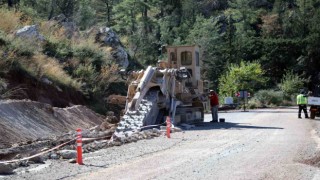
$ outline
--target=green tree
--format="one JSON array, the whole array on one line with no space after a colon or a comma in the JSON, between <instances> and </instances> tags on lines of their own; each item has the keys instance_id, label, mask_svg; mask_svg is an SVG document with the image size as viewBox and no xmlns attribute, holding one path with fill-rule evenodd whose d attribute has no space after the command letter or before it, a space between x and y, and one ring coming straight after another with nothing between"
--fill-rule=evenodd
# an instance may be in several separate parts
<instances>
[{"instance_id":1,"label":"green tree","mask_svg":"<svg viewBox=\"0 0 320 180\"><path fill-rule=\"evenodd\" d=\"M110 27L114 25L115 23L114 18L115 14L113 10L113 8L117 3L118 0L96 0L93 2L93 6L96 11L96 17L97 21L105 25Z\"/></svg>"},{"instance_id":2,"label":"green tree","mask_svg":"<svg viewBox=\"0 0 320 180\"><path fill-rule=\"evenodd\" d=\"M250 91L248 92L252 92L262 87L266 81L267 80L264 76L264 72L259 63L255 62L247 62L241 61L240 65L236 64L231 64L226 73L222 75L219 79L219 94L223 95L224 96L231 96L236 92L244 89Z\"/></svg>"},{"instance_id":3,"label":"green tree","mask_svg":"<svg viewBox=\"0 0 320 180\"><path fill-rule=\"evenodd\" d=\"M213 86L216 90L218 83L218 79L222 72L224 71L226 59L228 58L224 48L226 44L222 36L218 33L219 29L218 22L211 19L207 19L202 16L198 16L194 25L186 39L187 44L195 44L200 45L201 49L202 59L206 65L203 66L205 79L209 79Z\"/></svg>"},{"instance_id":4,"label":"green tree","mask_svg":"<svg viewBox=\"0 0 320 180\"><path fill-rule=\"evenodd\" d=\"M77 15L75 19L77 23L80 27L80 30L84 30L91 26L95 23L95 19L96 13L94 9L90 6L90 0L81 0L80 3L79 9L78 10Z\"/></svg>"},{"instance_id":5,"label":"green tree","mask_svg":"<svg viewBox=\"0 0 320 180\"><path fill-rule=\"evenodd\" d=\"M298 94L300 89L304 88L304 84L306 84L309 80L303 77L303 75L300 75L296 74L291 70L292 71L287 71L284 75L281 80L281 82L279 85L279 87L286 97L290 97L290 96Z\"/></svg>"}]
</instances>

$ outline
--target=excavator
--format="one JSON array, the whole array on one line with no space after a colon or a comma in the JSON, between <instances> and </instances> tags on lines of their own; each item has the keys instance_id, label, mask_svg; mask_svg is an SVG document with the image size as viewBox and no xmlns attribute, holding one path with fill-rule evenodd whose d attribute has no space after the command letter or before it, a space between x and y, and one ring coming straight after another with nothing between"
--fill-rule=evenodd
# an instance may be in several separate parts
<instances>
[{"instance_id":1,"label":"excavator","mask_svg":"<svg viewBox=\"0 0 320 180\"><path fill-rule=\"evenodd\" d=\"M208 99L209 89L209 82L201 79L201 72L202 62L200 56L200 51L199 46L195 45L185 46L168 46L164 48L166 60L159 60L156 66L149 66L144 70L136 71L132 72L128 78L129 83L126 99L126 103L124 113L116 131L116 132L133 131L144 127L161 124L165 122L166 117L170 116L171 124L173 125L177 125L181 123L193 124L203 122L204 118L204 111L209 110L209 103Z\"/></svg>"}]
</instances>

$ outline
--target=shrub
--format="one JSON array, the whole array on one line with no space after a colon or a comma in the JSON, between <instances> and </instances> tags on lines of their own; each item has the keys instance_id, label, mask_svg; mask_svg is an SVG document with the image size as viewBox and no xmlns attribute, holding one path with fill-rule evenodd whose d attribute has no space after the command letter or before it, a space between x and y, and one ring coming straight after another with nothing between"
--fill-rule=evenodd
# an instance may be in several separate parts
<instances>
[{"instance_id":1,"label":"shrub","mask_svg":"<svg viewBox=\"0 0 320 180\"><path fill-rule=\"evenodd\" d=\"M77 81L73 80L71 76L70 76L63 70L63 66L60 64L54 59L44 55L36 55L29 59L20 59L18 62L21 68L23 69L31 75L39 79L43 77L46 77L53 81L65 86L69 87L70 86L77 89L80 89L80 85Z\"/></svg>"},{"instance_id":2,"label":"shrub","mask_svg":"<svg viewBox=\"0 0 320 180\"><path fill-rule=\"evenodd\" d=\"M33 56L36 52L40 50L41 46L40 47L40 43L34 41L34 40L26 38L27 39L18 38L16 38L12 40L10 45L9 46L11 51L15 52L16 55L21 56L25 56L29 57Z\"/></svg>"},{"instance_id":3,"label":"shrub","mask_svg":"<svg viewBox=\"0 0 320 180\"><path fill-rule=\"evenodd\" d=\"M283 101L283 92L279 91L271 90L261 90L256 93L255 93L254 97L250 100L249 104L252 104L252 106L259 107L264 107L277 106L282 105Z\"/></svg>"},{"instance_id":4,"label":"shrub","mask_svg":"<svg viewBox=\"0 0 320 180\"><path fill-rule=\"evenodd\" d=\"M68 40L57 41L53 38L49 38L47 42L44 46L43 49L43 53L51 57L57 58L58 59L62 61L64 61L67 59L72 57L73 55L72 49L71 46L71 42Z\"/></svg>"},{"instance_id":5,"label":"shrub","mask_svg":"<svg viewBox=\"0 0 320 180\"><path fill-rule=\"evenodd\" d=\"M309 81L310 80L302 77L304 75L299 76L298 74L294 74L293 71L287 71L284 75L282 79L280 84L278 85L279 87L283 92L287 100L289 97L289 100L291 96L294 96L299 93L299 90L303 88L304 84L305 83Z\"/></svg>"},{"instance_id":6,"label":"shrub","mask_svg":"<svg viewBox=\"0 0 320 180\"><path fill-rule=\"evenodd\" d=\"M13 11L10 11L6 9L2 8L0 8L0 30L4 31L6 33L10 33L16 30L17 27L19 26L20 14Z\"/></svg>"},{"instance_id":7,"label":"shrub","mask_svg":"<svg viewBox=\"0 0 320 180\"><path fill-rule=\"evenodd\" d=\"M81 63L91 63L94 68L96 71L100 71L102 66L107 64L110 60L111 58L110 53L109 51L99 47L99 46L90 39L86 39L86 41L80 41L76 44L74 44L73 49L74 57L78 58L79 59Z\"/></svg>"},{"instance_id":8,"label":"shrub","mask_svg":"<svg viewBox=\"0 0 320 180\"><path fill-rule=\"evenodd\" d=\"M231 64L227 72L219 78L219 94L223 95L224 96L230 96L234 94L236 92L242 89L246 89L250 92L252 92L258 87L265 83L266 79L263 75L264 75L264 71L262 70L261 65L257 62L245 62L243 61L239 64Z\"/></svg>"},{"instance_id":9,"label":"shrub","mask_svg":"<svg viewBox=\"0 0 320 180\"><path fill-rule=\"evenodd\" d=\"M8 40L7 36L6 35L3 31L0 30L0 47L6 45Z\"/></svg>"},{"instance_id":10,"label":"shrub","mask_svg":"<svg viewBox=\"0 0 320 180\"><path fill-rule=\"evenodd\" d=\"M74 72L74 76L81 79L81 81L89 82L92 83L97 77L97 73L94 69L92 65L93 64L87 64L89 65L84 64L80 64Z\"/></svg>"}]
</instances>

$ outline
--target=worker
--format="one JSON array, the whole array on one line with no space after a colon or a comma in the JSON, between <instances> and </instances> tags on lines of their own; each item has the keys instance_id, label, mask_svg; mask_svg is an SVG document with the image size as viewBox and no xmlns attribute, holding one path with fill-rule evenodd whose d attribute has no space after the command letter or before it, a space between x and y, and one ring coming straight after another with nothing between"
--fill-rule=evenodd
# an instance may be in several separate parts
<instances>
[{"instance_id":1,"label":"worker","mask_svg":"<svg viewBox=\"0 0 320 180\"><path fill-rule=\"evenodd\" d=\"M300 94L297 95L297 105L299 106L298 117L299 118L301 118L301 112L303 109L305 116L305 118L309 118L307 112L307 97L308 96L304 95L304 90L302 90L301 89Z\"/></svg>"},{"instance_id":2,"label":"worker","mask_svg":"<svg viewBox=\"0 0 320 180\"><path fill-rule=\"evenodd\" d=\"M209 94L211 108L212 116L212 121L209 121L214 123L217 122L218 122L218 111L219 101L217 93L213 90L210 90L210 96Z\"/></svg>"}]
</instances>

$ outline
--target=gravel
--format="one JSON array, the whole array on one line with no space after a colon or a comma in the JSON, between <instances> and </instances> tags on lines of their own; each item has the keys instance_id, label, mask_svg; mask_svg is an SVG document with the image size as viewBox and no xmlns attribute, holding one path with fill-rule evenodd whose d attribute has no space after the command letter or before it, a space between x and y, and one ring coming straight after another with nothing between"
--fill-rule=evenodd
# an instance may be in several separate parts
<instances>
[{"instance_id":1,"label":"gravel","mask_svg":"<svg viewBox=\"0 0 320 180\"><path fill-rule=\"evenodd\" d=\"M84 165L71 164L66 160L47 160L45 165L38 165L32 164L28 167L15 169L15 175L0 176L0 178L11 179L311 179L320 177L320 172L317 166L320 161L318 148L320 144L319 131L320 123L314 120L304 119L296 119L297 109L268 109L245 112L218 113L220 116L226 119L226 123L208 123L210 115L206 115L206 122L186 131L173 133L170 139L166 138L163 133L160 137L152 137L119 146L115 146L84 154ZM137 136L143 135L139 133Z\"/></svg>"}]
</instances>

